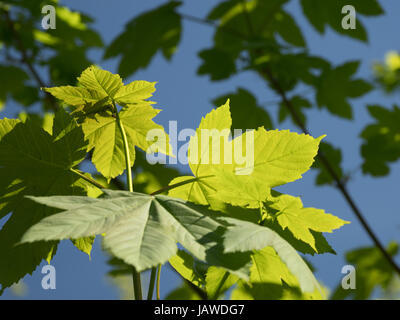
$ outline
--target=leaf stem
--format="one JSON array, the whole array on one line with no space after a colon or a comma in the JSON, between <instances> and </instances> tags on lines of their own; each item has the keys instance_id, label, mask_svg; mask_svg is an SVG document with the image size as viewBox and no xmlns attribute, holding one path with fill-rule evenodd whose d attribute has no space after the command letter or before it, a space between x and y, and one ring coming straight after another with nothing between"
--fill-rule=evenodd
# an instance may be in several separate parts
<instances>
[{"instance_id":1,"label":"leaf stem","mask_svg":"<svg viewBox=\"0 0 400 320\"><path fill-rule=\"evenodd\" d=\"M133 281L134 290L135 300L143 300L142 294L142 290L140 273L136 271L135 267L133 267L132 275Z\"/></svg>"},{"instance_id":2,"label":"leaf stem","mask_svg":"<svg viewBox=\"0 0 400 320\"><path fill-rule=\"evenodd\" d=\"M261 201L259 201L259 213L260 215L259 224L263 224L262 223L264 219L263 206Z\"/></svg>"},{"instance_id":3,"label":"leaf stem","mask_svg":"<svg viewBox=\"0 0 400 320\"><path fill-rule=\"evenodd\" d=\"M153 295L154 291L155 284L157 273L157 267L153 267L151 271L150 281L149 286L147 298L147 300L152 300Z\"/></svg>"},{"instance_id":4,"label":"leaf stem","mask_svg":"<svg viewBox=\"0 0 400 320\"><path fill-rule=\"evenodd\" d=\"M158 267L157 277L156 294L157 300L160 300L160 284L161 270L162 266L161 263Z\"/></svg>"},{"instance_id":5,"label":"leaf stem","mask_svg":"<svg viewBox=\"0 0 400 320\"><path fill-rule=\"evenodd\" d=\"M113 106L116 118L116 121L120 131L123 141L125 156L125 162L127 178L127 184L130 192L133 192L133 185L131 164L128 139L122 122L120 118L118 110L114 101L113 102ZM134 289L135 299L138 300L143 300L142 293L141 279L140 272L136 271L135 267L133 267L133 273L132 271Z\"/></svg>"},{"instance_id":6,"label":"leaf stem","mask_svg":"<svg viewBox=\"0 0 400 320\"><path fill-rule=\"evenodd\" d=\"M105 189L106 187L97 182L93 179L85 175L84 174L84 173L76 169L70 168L69 170L74 173L81 177L83 179L96 187L100 189Z\"/></svg>"},{"instance_id":7,"label":"leaf stem","mask_svg":"<svg viewBox=\"0 0 400 320\"><path fill-rule=\"evenodd\" d=\"M131 163L130 157L129 146L127 136L122 122L120 118L119 113L115 104L115 102L113 102L114 112L115 112L116 120L118 126L123 140L124 149L125 157L125 162L127 178L127 184L130 192L133 192L133 187L132 172L130 163Z\"/></svg>"}]
</instances>

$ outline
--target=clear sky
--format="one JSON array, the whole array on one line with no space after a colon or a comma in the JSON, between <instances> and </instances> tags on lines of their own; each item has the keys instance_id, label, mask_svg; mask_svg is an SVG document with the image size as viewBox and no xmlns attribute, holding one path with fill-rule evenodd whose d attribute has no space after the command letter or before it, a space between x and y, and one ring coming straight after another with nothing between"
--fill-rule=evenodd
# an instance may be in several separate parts
<instances>
[{"instance_id":1,"label":"clear sky","mask_svg":"<svg viewBox=\"0 0 400 320\"><path fill-rule=\"evenodd\" d=\"M178 51L169 63L158 54L147 69L138 72L127 81L138 80L158 81L154 100L158 102L157 107L164 110L157 116L156 121L168 128L168 120L178 120L178 129L197 127L201 117L212 109L211 100L216 97L243 87L254 93L261 104L279 99L254 73L246 72L227 81L211 82L208 77L195 75L200 62L196 52L212 45L213 28L184 20L182 40ZM316 33L303 16L298 1L291 1L288 7L303 31L312 54L322 56L336 65L351 60L359 59L362 63L358 75L371 79L371 65L374 60L382 59L388 50L400 50L397 30L400 26L400 1L395 0L380 1L386 13L383 17L362 19L369 33L369 45L336 34L329 30L323 37ZM27 298L40 299L118 299L118 291L105 280L105 274L109 268L105 262L107 258L101 250L100 239L96 239L91 261L65 240L60 246L53 263L57 271L57 289L46 291L41 288L41 267L31 276L27 276L24 280L28 287ZM344 264L343 252L360 246L371 245L370 241L340 194L332 187L318 187L314 186L315 172L310 171L299 181L290 184L284 188L285 192L302 197L305 206L321 208L353 223L326 237L339 255L326 254L308 258L317 269L316 275L328 287L335 287L341 278L341 269ZM349 189L371 225L383 243L387 244L390 240L400 241L400 210L398 206L400 167L399 163L391 166L391 175L385 178L375 179L363 176L358 170L349 184ZM312 110L307 113L309 128L313 136L327 135L326 140L342 148L345 170L353 171L361 165L359 133L371 119L366 110L366 105L378 103L387 107L398 101L399 95L385 96L379 91L374 91L360 99L352 101L355 121L342 120L324 111ZM104 42L108 44L123 30L125 23L138 14L166 2L158 0L137 1L125 0L114 1L104 0L63 0L62 4L86 13L96 19L94 26L103 37ZM213 0L187 1L179 11L203 18L215 4ZM163 298L179 281L174 273L164 267L161 292ZM102 53L96 49L90 53L96 63L113 72L117 72L117 59L102 61ZM265 107L276 120L277 105L270 103L265 103ZM283 122L277 128L300 131L289 122ZM15 116L16 109L9 105L4 114L9 117ZM8 290L2 298L16 298ZM306 96L313 100L313 92ZM189 169L178 165L181 170Z\"/></svg>"}]
</instances>

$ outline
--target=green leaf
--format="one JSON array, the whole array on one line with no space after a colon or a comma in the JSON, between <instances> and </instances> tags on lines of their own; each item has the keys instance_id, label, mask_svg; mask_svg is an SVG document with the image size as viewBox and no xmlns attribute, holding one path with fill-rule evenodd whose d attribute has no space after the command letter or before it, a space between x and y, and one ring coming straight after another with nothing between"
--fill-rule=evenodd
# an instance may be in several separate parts
<instances>
[{"instance_id":1,"label":"green leaf","mask_svg":"<svg viewBox=\"0 0 400 320\"><path fill-rule=\"evenodd\" d=\"M196 286L201 287L204 281L200 275L196 272L195 267L195 260L190 254L183 250L179 249L176 255L169 259L169 262L174 269L185 279L191 282Z\"/></svg>"},{"instance_id":2,"label":"green leaf","mask_svg":"<svg viewBox=\"0 0 400 320\"><path fill-rule=\"evenodd\" d=\"M23 112L19 113L18 117L22 122L31 121L29 122L34 122L37 126L41 127L47 132L51 135L52 135L53 126L54 118L54 114L50 113L46 113L42 115L35 113L30 113Z\"/></svg>"},{"instance_id":3,"label":"green leaf","mask_svg":"<svg viewBox=\"0 0 400 320\"><path fill-rule=\"evenodd\" d=\"M123 141L116 119L110 112L102 112L91 117L87 117L82 124L85 137L89 142L89 150L94 149L92 160L97 169L102 175L108 179L113 178L123 173L125 169L125 161ZM163 127L157 124L152 120L159 112L159 110L154 109L148 104L129 105L130 106L121 110L119 116L126 132L131 156L131 166L133 166L135 155L135 151L134 147L137 146L148 153L155 152L161 152L170 155L172 151L168 136L164 131ZM147 136L152 131L162 134L157 137Z\"/></svg>"},{"instance_id":4,"label":"green leaf","mask_svg":"<svg viewBox=\"0 0 400 320\"><path fill-rule=\"evenodd\" d=\"M192 183L188 183L178 188L171 189L168 194L171 196L176 197L203 205L208 205L213 203L212 194L215 193L215 188L212 186L215 181L213 177L215 174L212 165L208 164L211 162L210 155L210 150L217 149L219 140L212 140L210 145L210 137L202 139L201 133L203 129L214 129L220 131L214 131L215 135L221 135L222 139L226 142L230 133L231 120L228 101L226 104L212 111L202 119L195 136L190 139L188 153L189 165L196 178L201 178ZM170 185L194 178L193 176L185 176L176 178L170 182ZM221 157L224 153L223 151L220 155ZM208 178L201 179L203 176ZM222 143L222 148L225 146ZM192 159L192 153L194 158Z\"/></svg>"},{"instance_id":5,"label":"green leaf","mask_svg":"<svg viewBox=\"0 0 400 320\"><path fill-rule=\"evenodd\" d=\"M207 295L210 300L215 300L217 299L239 281L239 278L235 275L230 273L226 270L222 268L212 266L208 268L206 275L206 289Z\"/></svg>"},{"instance_id":6,"label":"green leaf","mask_svg":"<svg viewBox=\"0 0 400 320\"><path fill-rule=\"evenodd\" d=\"M317 31L324 34L326 26L329 26L338 33L363 41L367 41L367 34L365 28L361 23L358 15L362 15L375 16L383 14L383 10L377 0L327 0L323 2L316 0L301 0L302 9L304 14ZM341 25L341 21L345 15L342 12L342 8L346 5L350 5L354 6L357 14L356 21L356 29L345 30Z\"/></svg>"},{"instance_id":7,"label":"green leaf","mask_svg":"<svg viewBox=\"0 0 400 320\"><path fill-rule=\"evenodd\" d=\"M253 208L259 206L259 202L265 200L269 193L269 188L285 184L301 178L303 173L309 169L313 162L318 150L318 145L323 136L316 139L308 135L294 133L287 130L280 131L276 130L267 131L261 127L254 132L254 164L243 166L239 166L229 171L223 168L225 172L216 174L225 177L217 181L218 192L218 196L222 199L234 205L247 205ZM245 132L243 141L247 141L249 133ZM237 187L238 192L232 193L235 187Z\"/></svg>"},{"instance_id":8,"label":"green leaf","mask_svg":"<svg viewBox=\"0 0 400 320\"><path fill-rule=\"evenodd\" d=\"M157 52L161 52L168 61L175 52L180 40L181 32L181 20L180 15L176 13L176 8L180 5L180 1L170 1L164 5L160 6L153 10L148 11L136 17L125 26L125 31L116 38L107 49L104 56L106 59L122 55L119 65L118 72L125 77L134 73L139 69L147 67Z\"/></svg>"},{"instance_id":9,"label":"green leaf","mask_svg":"<svg viewBox=\"0 0 400 320\"><path fill-rule=\"evenodd\" d=\"M272 247L280 258L286 265L292 274L298 279L300 287L303 292L313 292L317 289L319 289L319 285L317 281L307 265L290 244L271 229L252 223L229 218L223 218L228 222L232 224L232 225L223 236L224 238L223 244L224 248L224 252L243 252L263 249L268 246Z\"/></svg>"},{"instance_id":10,"label":"green leaf","mask_svg":"<svg viewBox=\"0 0 400 320\"><path fill-rule=\"evenodd\" d=\"M177 241L197 258L210 264L221 266L243 278L247 278L247 270L248 256L244 254L222 254L222 248L220 244L221 233L225 229L223 225L210 216L214 214L202 208L180 200L164 196L156 196L124 191L103 190L106 194L105 198L96 199L85 197L31 197L30 199L45 205L65 210L60 213L46 218L29 229L22 238L21 243L45 240L59 240L71 238L75 239L105 233L104 240L104 247L116 257L134 266L139 272L164 263L177 253Z\"/></svg>"},{"instance_id":11,"label":"green leaf","mask_svg":"<svg viewBox=\"0 0 400 320\"><path fill-rule=\"evenodd\" d=\"M0 231L0 282L2 290L19 281L25 274L33 272L43 259L48 259L55 251L56 242L40 242L15 246L27 229L44 217L53 214L54 210L37 205L25 199L25 195L45 195L68 194L85 195L87 183L68 170L84 159L86 154L86 145L82 131L68 114L61 110L55 116L52 132L52 136L47 132L35 121L28 120L24 123L17 120L0 119L0 174L2 178L0 182L0 218L12 212L11 216L2 227Z\"/></svg>"},{"instance_id":12,"label":"green leaf","mask_svg":"<svg viewBox=\"0 0 400 320\"><path fill-rule=\"evenodd\" d=\"M374 176L384 176L390 173L389 163L397 161L400 157L400 108L397 106L393 106L391 110L380 106L368 106L369 113L374 118L374 122L366 127L361 134L363 141L361 148L361 153L364 159L362 166L362 169L364 173Z\"/></svg>"},{"instance_id":13,"label":"green leaf","mask_svg":"<svg viewBox=\"0 0 400 320\"><path fill-rule=\"evenodd\" d=\"M281 48L280 50L272 53L266 53L258 57L249 68L254 69L261 74L264 74L264 67L268 68L273 76L279 83L282 89L288 92L293 90L299 82L316 87L319 85L319 76L323 70L330 68L330 63L322 58L303 53L284 53ZM294 102L298 103L298 101L291 101Z\"/></svg>"},{"instance_id":14,"label":"green leaf","mask_svg":"<svg viewBox=\"0 0 400 320\"><path fill-rule=\"evenodd\" d=\"M319 291L317 290L311 293L302 293L299 289L299 284L297 280L292 274L276 253L274 249L270 247L266 247L253 253L252 258L253 263L249 283L244 283L242 280L232 294L232 299L262 299L260 300L271 299L275 300L279 299L283 300L288 299L295 300L304 299L322 299L323 297Z\"/></svg>"},{"instance_id":15,"label":"green leaf","mask_svg":"<svg viewBox=\"0 0 400 320\"><path fill-rule=\"evenodd\" d=\"M200 204L207 205L222 201L237 206L247 206L251 208L258 208L261 201L264 201L269 194L271 188L299 179L303 173L309 169L318 150L318 146L322 137L315 139L308 135L276 130L266 131L262 126L255 131L247 132L229 142L231 121L228 100L226 104L210 112L201 122L194 136L190 140L188 149L189 165L193 173L198 179L181 187L176 188L170 191L170 195L183 198ZM246 149L246 159L250 163L237 164L236 156L244 151ZM181 182L190 177L181 177L172 181L171 184ZM235 156L231 159L227 161L226 156L230 153ZM208 130L209 136L203 135L204 130Z\"/></svg>"},{"instance_id":16,"label":"green leaf","mask_svg":"<svg viewBox=\"0 0 400 320\"><path fill-rule=\"evenodd\" d=\"M359 97L369 92L373 88L370 84L363 80L359 79L352 79L353 75L357 71L359 64L358 60L352 62L348 62L333 69L325 69L321 74L317 88L317 92L316 99L319 107L325 106L331 113L347 119L352 119L353 115L351 107L348 101L348 98L354 98Z\"/></svg>"},{"instance_id":17,"label":"green leaf","mask_svg":"<svg viewBox=\"0 0 400 320\"><path fill-rule=\"evenodd\" d=\"M304 208L301 200L299 197L295 197L288 195L280 195L280 196L268 199L274 202L269 206L278 211L274 216L283 229L288 228L294 236L295 238L299 239L308 244L317 252L314 235L310 232L312 230L319 232L331 232L335 229L337 229L344 225L349 223L348 221L344 221L333 215L324 212L324 210L313 208Z\"/></svg>"},{"instance_id":18,"label":"green leaf","mask_svg":"<svg viewBox=\"0 0 400 320\"><path fill-rule=\"evenodd\" d=\"M96 66L91 66L82 72L78 80L80 87L66 86L46 88L44 90L69 105L79 107L74 112L86 111L86 114L93 113L97 111L101 111L101 107L112 105L114 102L123 106L150 104L152 103L143 101L150 97L155 90L155 82L151 83L146 81L134 81L125 86L119 75L112 74L108 71L100 69Z\"/></svg>"},{"instance_id":19,"label":"green leaf","mask_svg":"<svg viewBox=\"0 0 400 320\"><path fill-rule=\"evenodd\" d=\"M76 248L77 248L84 253L86 253L89 257L90 259L93 243L94 245L95 236L89 236L91 237L86 237L75 239L72 240L72 242Z\"/></svg>"},{"instance_id":20,"label":"green leaf","mask_svg":"<svg viewBox=\"0 0 400 320\"><path fill-rule=\"evenodd\" d=\"M51 94L55 97L63 101L67 104L73 106L88 105L86 104L93 105L108 96L99 91L82 87L64 86L59 86L61 87L45 88L43 90Z\"/></svg>"},{"instance_id":21,"label":"green leaf","mask_svg":"<svg viewBox=\"0 0 400 320\"><path fill-rule=\"evenodd\" d=\"M304 254L312 254L310 255L327 253L336 254L335 250L331 246L325 238L322 233L311 230L310 231L314 239L315 245L315 249L311 247L311 245L301 240L296 238L290 230L286 228L284 230L282 227L276 220L271 219L267 219L263 221L263 225L273 230L279 234L283 238L288 242L298 251ZM267 211L271 210L269 207ZM276 210L273 211L276 212Z\"/></svg>"},{"instance_id":22,"label":"green leaf","mask_svg":"<svg viewBox=\"0 0 400 320\"><path fill-rule=\"evenodd\" d=\"M155 90L155 82L139 81L133 81L127 85L123 86L117 92L114 98L117 103L124 106L126 105L139 103L144 100L152 96L152 94Z\"/></svg>"},{"instance_id":23,"label":"green leaf","mask_svg":"<svg viewBox=\"0 0 400 320\"><path fill-rule=\"evenodd\" d=\"M29 87L25 85L25 81L29 78L27 74L21 69L13 66L0 65L0 80L2 84L0 88L0 110L2 109L7 99L11 97L17 98L23 95L27 96L29 92ZM32 103L27 103L28 106ZM32 102L36 102L36 98L35 101L29 101Z\"/></svg>"},{"instance_id":24,"label":"green leaf","mask_svg":"<svg viewBox=\"0 0 400 320\"><path fill-rule=\"evenodd\" d=\"M300 47L305 47L306 43L301 31L299 27L291 15L283 11L282 10L279 14L275 15L275 17L279 23L277 23L277 31L282 38L287 42Z\"/></svg>"},{"instance_id":25,"label":"green leaf","mask_svg":"<svg viewBox=\"0 0 400 320\"><path fill-rule=\"evenodd\" d=\"M201 75L209 74L211 79L213 81L226 79L233 75L237 72L236 68L235 61L230 54L220 49L213 48L211 49L207 49L200 51L198 55L203 61L202 65L198 68L197 73Z\"/></svg>"},{"instance_id":26,"label":"green leaf","mask_svg":"<svg viewBox=\"0 0 400 320\"><path fill-rule=\"evenodd\" d=\"M123 85L121 77L108 71L100 69L96 66L91 66L82 72L82 73L78 79L79 84L80 84L86 88L94 90L106 96L113 98L114 96Z\"/></svg>"},{"instance_id":27,"label":"green leaf","mask_svg":"<svg viewBox=\"0 0 400 320\"><path fill-rule=\"evenodd\" d=\"M58 179L63 182L63 178L74 176L69 170L83 160L86 154L86 148L87 144L84 140L82 131L70 117L68 114L61 110L56 115L53 126L53 137L34 122L28 120L25 124L17 120L0 119L0 139L0 169L4 174L4 192L17 191L23 194L30 189L35 190L43 186L43 192L47 192L46 186L56 188L58 187L51 185ZM2 198L3 206L7 207L7 203L12 206L17 205L19 200L12 197ZM4 211L4 215L13 210L11 208ZM11 179L7 182L8 177Z\"/></svg>"},{"instance_id":28,"label":"green leaf","mask_svg":"<svg viewBox=\"0 0 400 320\"><path fill-rule=\"evenodd\" d=\"M116 110L110 110L110 106L118 103L124 107L118 114L126 131L131 157L131 167L135 158L135 145L147 152L160 152L171 155L172 151L169 140L162 127L151 120L160 112L150 106L152 102L143 100L150 97L155 89L155 83L144 81L134 81L125 86L120 77L95 66L91 66L82 72L78 80L80 87L65 86L61 87L47 88L45 90L66 103L77 107L74 112L82 123L82 127L89 144L89 150L94 149L92 160L99 172L109 180L123 173L125 166L124 144L115 114Z\"/></svg>"}]
</instances>

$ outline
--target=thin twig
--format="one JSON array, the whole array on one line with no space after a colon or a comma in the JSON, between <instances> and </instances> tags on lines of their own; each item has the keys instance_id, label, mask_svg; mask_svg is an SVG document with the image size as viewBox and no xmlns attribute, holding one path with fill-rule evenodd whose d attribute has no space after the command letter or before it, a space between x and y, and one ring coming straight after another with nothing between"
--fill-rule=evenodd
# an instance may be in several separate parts
<instances>
[{"instance_id":1,"label":"thin twig","mask_svg":"<svg viewBox=\"0 0 400 320\"><path fill-rule=\"evenodd\" d=\"M157 300L160 300L160 287L161 271L162 265L160 265L162 264L158 265L157 277L156 292L156 296Z\"/></svg>"},{"instance_id":2,"label":"thin twig","mask_svg":"<svg viewBox=\"0 0 400 320\"><path fill-rule=\"evenodd\" d=\"M156 280L157 272L157 267L153 267L151 270L151 273L149 287L148 291L147 300L152 300L154 292L154 288Z\"/></svg>"},{"instance_id":3,"label":"thin twig","mask_svg":"<svg viewBox=\"0 0 400 320\"><path fill-rule=\"evenodd\" d=\"M81 178L95 186L100 189L104 189L107 188L96 181L87 176L82 172L81 171L76 169L70 168L69 170L74 173L81 177Z\"/></svg>"}]
</instances>

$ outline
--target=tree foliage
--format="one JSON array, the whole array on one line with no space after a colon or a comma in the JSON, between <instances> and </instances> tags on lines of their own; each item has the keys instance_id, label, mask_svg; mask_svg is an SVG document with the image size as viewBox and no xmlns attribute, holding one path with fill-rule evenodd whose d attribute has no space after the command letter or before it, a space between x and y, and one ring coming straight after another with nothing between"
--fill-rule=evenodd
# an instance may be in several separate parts
<instances>
[{"instance_id":1,"label":"tree foliage","mask_svg":"<svg viewBox=\"0 0 400 320\"><path fill-rule=\"evenodd\" d=\"M336 65L324 57L311 55L305 35L290 7L295 0L227 0L217 2L205 17L193 17L184 13L182 1L166 1L145 12L134 14L123 30L107 46L93 27L95 19L53 1L0 0L0 111L15 101L22 109L12 120L1 116L0 125L0 217L4 222L0 230L0 293L19 281L27 274L31 274L43 260L51 261L56 253L59 241L68 239L80 250L90 256L95 237L101 237L104 250L110 254L111 276L152 269L167 263L186 281L167 298L223 298L229 291L232 299L325 299L324 290L303 258L305 254L337 254L324 236L349 223L321 209L305 206L299 197L278 192L278 187L299 179L311 168L316 171L316 184L336 186L347 198L346 184L353 176L342 164L344 155L339 145L323 136L314 138L307 129L309 110L320 110L346 121L354 120L353 100L363 97L374 89L395 92L400 86L400 61L398 52L390 51L383 62L374 62L374 82L359 76L360 61L352 60ZM156 90L156 82L137 80L126 84L122 80L149 66L158 54L170 61L181 44L185 22L212 25L213 35L210 46L199 51L197 74L216 82L232 79L244 72L252 73L277 94L276 109L268 108L248 86L243 84L213 98L214 109L204 116L188 144L189 175L183 175L176 169L160 164L150 165L144 154L175 156L164 128L153 120L160 111L150 99ZM352 41L368 42L368 33L364 23L367 18L381 16L385 13L378 0L300 0L297 4L308 24L322 36L329 30ZM367 106L371 121L360 133L363 174L378 177L388 176L392 163L400 159L400 111L396 105L390 108L372 102ZM396 280L395 270L387 258L397 254L397 243L381 245L356 249L346 254L346 260L357 267L357 290L351 293L338 287L333 294L334 299L351 298L368 300L379 286L384 291ZM41 8L49 4L56 6L57 29L44 31L40 28ZM119 75L96 66L89 51L93 49L100 51L104 59L117 59ZM346 30L341 27L343 5L354 5L357 13L357 28ZM235 154L251 153L253 137L254 159L251 163L237 161ZM273 129L290 121L299 128L299 132ZM253 129L235 136L235 129ZM89 162L94 171L83 172ZM158 135L149 139L148 133L155 130ZM205 128L212 135L205 137L201 134ZM129 179L127 185L120 180L124 175ZM134 192L122 191L133 186Z\"/></svg>"}]
</instances>

